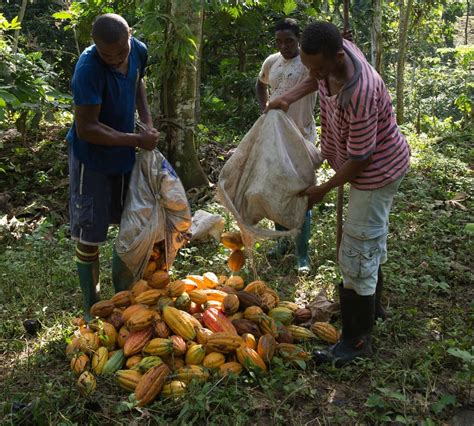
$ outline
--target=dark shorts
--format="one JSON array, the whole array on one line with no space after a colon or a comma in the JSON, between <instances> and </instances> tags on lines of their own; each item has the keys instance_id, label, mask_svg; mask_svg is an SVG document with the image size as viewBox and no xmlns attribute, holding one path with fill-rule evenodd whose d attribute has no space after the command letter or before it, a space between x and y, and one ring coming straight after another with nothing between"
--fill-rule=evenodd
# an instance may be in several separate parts
<instances>
[{"instance_id":1,"label":"dark shorts","mask_svg":"<svg viewBox=\"0 0 474 426\"><path fill-rule=\"evenodd\" d=\"M130 173L117 175L106 175L87 169L73 154L69 148L69 184L70 192L69 205L71 238L87 245L100 245L106 241L109 224L119 224L130 180Z\"/></svg>"}]
</instances>

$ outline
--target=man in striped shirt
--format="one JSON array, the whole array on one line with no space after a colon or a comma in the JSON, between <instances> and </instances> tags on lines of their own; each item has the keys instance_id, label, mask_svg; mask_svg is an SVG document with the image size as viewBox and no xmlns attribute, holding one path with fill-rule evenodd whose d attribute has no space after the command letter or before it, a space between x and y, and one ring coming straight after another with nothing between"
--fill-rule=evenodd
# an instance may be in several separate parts
<instances>
[{"instance_id":1,"label":"man in striped shirt","mask_svg":"<svg viewBox=\"0 0 474 426\"><path fill-rule=\"evenodd\" d=\"M304 29L301 42L301 60L310 71L310 76L297 86L269 103L268 109L277 108L287 110L289 105L315 90L319 90L321 123L321 149L324 157L336 172L334 176L323 184L309 188L302 194L308 196L308 208L320 202L330 190L349 181L350 185L349 201L339 255L339 264L343 279L339 290L343 331L340 341L326 351L317 351L315 355L318 362L335 362L336 366L343 366L357 357L366 357L372 354L370 333L376 316L383 318L385 314L380 304L380 298L383 279L380 265L387 260L386 244L388 229L388 218L393 198L404 175L409 167L409 147L396 122L389 94L382 79L367 61L361 51L351 41L343 40L338 30L333 24L325 22L314 22Z\"/></svg>"}]
</instances>

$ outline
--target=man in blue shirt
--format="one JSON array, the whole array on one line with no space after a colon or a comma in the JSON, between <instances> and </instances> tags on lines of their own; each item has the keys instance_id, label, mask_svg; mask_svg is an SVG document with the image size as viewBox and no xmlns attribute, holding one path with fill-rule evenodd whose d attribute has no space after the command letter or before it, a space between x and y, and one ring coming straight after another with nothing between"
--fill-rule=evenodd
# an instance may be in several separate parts
<instances>
[{"instance_id":1,"label":"man in blue shirt","mask_svg":"<svg viewBox=\"0 0 474 426\"><path fill-rule=\"evenodd\" d=\"M92 27L92 37L95 43L84 51L77 62L72 81L72 89L74 101L74 123L67 135L69 158L70 188L70 222L72 238L77 241L76 260L83 299L85 320L90 320L90 308L99 298L99 246L105 242L109 225L119 223L128 186L130 174L134 164L136 147L149 150L155 149L160 133L154 128L146 97L143 79L147 58L147 47L132 36L128 24L120 15L106 14L98 17ZM116 292L126 289L131 283L132 278L114 250L112 265L112 277ZM139 133L134 133L136 110L145 128Z\"/></svg>"}]
</instances>

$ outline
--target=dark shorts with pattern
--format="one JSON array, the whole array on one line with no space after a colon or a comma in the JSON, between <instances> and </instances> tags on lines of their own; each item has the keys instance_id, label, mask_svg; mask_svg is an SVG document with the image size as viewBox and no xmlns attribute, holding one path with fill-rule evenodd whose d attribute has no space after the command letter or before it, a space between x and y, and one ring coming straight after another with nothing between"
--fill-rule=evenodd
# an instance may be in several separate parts
<instances>
[{"instance_id":1,"label":"dark shorts with pattern","mask_svg":"<svg viewBox=\"0 0 474 426\"><path fill-rule=\"evenodd\" d=\"M129 184L130 174L106 175L89 169L75 157L71 149L69 147L69 187L70 191L69 206L71 238L84 244L97 246L106 242L108 228L112 224L119 224Z\"/></svg>"}]
</instances>

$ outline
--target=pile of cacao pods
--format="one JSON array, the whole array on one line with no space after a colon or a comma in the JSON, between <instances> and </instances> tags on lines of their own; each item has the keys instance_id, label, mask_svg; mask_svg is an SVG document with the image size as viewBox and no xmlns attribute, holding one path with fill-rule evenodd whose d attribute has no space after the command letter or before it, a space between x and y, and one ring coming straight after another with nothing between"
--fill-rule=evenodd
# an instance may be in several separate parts
<instances>
[{"instance_id":1,"label":"pile of cacao pods","mask_svg":"<svg viewBox=\"0 0 474 426\"><path fill-rule=\"evenodd\" d=\"M265 372L270 368L274 354L290 364L298 364L309 359L309 354L298 343L317 338L332 344L339 339L339 332L329 323L316 322L307 328L300 324L311 324L311 311L289 301L281 301L277 293L262 281L253 281L246 285L242 277L237 275L217 277L213 272L207 272L202 275L189 275L184 279L172 281L166 271L157 269L156 254L151 258L143 278L135 283L130 290L119 292L110 299L101 301L92 306L91 313L96 319L87 324L80 317L74 321L75 330L66 348L72 371L78 376L77 387L84 396L90 395L96 388L96 376L114 377L120 387L134 394L139 406L148 405L159 395L166 397L184 394L190 380L207 381L214 375L239 375L244 369ZM242 248L231 247L234 253Z\"/></svg>"}]
</instances>

